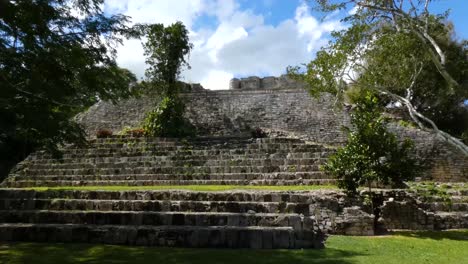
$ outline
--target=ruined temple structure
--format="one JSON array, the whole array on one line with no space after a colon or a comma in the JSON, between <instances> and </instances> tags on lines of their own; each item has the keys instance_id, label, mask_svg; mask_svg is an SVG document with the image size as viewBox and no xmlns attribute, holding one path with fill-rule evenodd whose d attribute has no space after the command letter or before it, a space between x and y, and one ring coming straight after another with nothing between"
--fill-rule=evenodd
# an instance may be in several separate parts
<instances>
[{"instance_id":1,"label":"ruined temple structure","mask_svg":"<svg viewBox=\"0 0 468 264\"><path fill-rule=\"evenodd\" d=\"M334 104L334 99L328 94L316 99L311 97L305 89L305 85L292 80L285 76L280 77L252 77L230 80L230 90L206 90L198 84L192 84L183 95L187 105L186 116L196 128L200 136L230 136L249 137L254 129L259 128L284 137L304 139L309 142L331 146L339 146L345 142L346 136L342 130L342 126L349 126L349 117L347 111L339 109ZM426 180L461 182L468 181L468 160L465 156L432 133L413 128L399 126L396 122L390 125L390 130L398 134L402 138L410 138L415 142L418 158L425 163L427 170L422 176ZM80 121L86 128L89 135L93 137L98 129L110 129L116 134L125 127L138 127L148 111L154 107L154 98L130 99L116 105L106 102L100 102L78 117Z\"/></svg>"},{"instance_id":2,"label":"ruined temple structure","mask_svg":"<svg viewBox=\"0 0 468 264\"><path fill-rule=\"evenodd\" d=\"M333 98L326 95L316 99L310 97L302 84L283 76L279 77L232 79L229 90L210 91L198 85L188 85L183 94L187 107L186 116L197 129L198 137L189 139L132 137L117 135L126 127L139 127L146 113L153 107L157 99L148 97L123 101L115 105L107 102L99 102L77 118L85 127L89 137L89 145L84 147L68 146L63 149L63 157L59 160L44 152L34 153L14 168L0 190L0 241L82 242L158 246L252 248L321 248L327 234L372 235L379 229L437 230L468 227L468 191L455 188L449 191L450 200L426 196L422 199L417 195L406 190L383 190L378 192L380 215L374 215L361 198L351 198L336 190L301 191L243 190L211 192L173 190L182 185L309 185L332 184L336 181L318 169L345 139L341 126L349 124L348 113L333 106ZM466 182L468 175L468 159L429 132L393 125L389 127L402 138L411 137L416 143L416 154L428 166L421 179L442 182ZM172 185L168 190L125 190L109 191L99 190L99 186L152 186ZM14 189L25 187L64 187L69 186L97 186L92 190L40 190ZM113 130L114 136L96 139L96 132L101 129ZM260 128L267 134L267 138L252 138L252 131Z\"/></svg>"}]
</instances>

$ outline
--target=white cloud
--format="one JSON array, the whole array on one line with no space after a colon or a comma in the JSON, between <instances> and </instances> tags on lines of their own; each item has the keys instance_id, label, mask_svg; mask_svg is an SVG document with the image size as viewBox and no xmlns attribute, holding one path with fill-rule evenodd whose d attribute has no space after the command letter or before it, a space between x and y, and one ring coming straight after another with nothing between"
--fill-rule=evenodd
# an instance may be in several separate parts
<instances>
[{"instance_id":1,"label":"white cloud","mask_svg":"<svg viewBox=\"0 0 468 264\"><path fill-rule=\"evenodd\" d=\"M235 76L231 73L220 70L209 70L204 78L200 80L200 84L201 83L206 87L204 88L209 87L214 90L219 89L226 89L225 85L230 83L228 82Z\"/></svg>"},{"instance_id":2,"label":"white cloud","mask_svg":"<svg viewBox=\"0 0 468 264\"><path fill-rule=\"evenodd\" d=\"M307 6L303 4L297 7L295 16L290 19L283 21L276 26L265 24L263 15L255 13L251 10L242 9L240 5L233 0L202 0L156 1L106 0L106 10L116 10L132 17L134 22L141 23L160 23L169 24L180 20L189 28L191 41L194 45L190 58L192 69L184 72L183 79L190 82L200 82L205 88L214 89L227 89L231 78L235 76L266 75L278 75L283 73L288 65L297 65L311 60L316 50L322 46L327 40L327 34L331 31L341 28L342 24L336 19L330 19L320 22L310 14ZM136 40L128 40L118 50L118 63L123 67L129 68L139 76L143 76L145 67L143 52L140 42ZM195 22L200 18L216 20L214 26L194 29Z\"/></svg>"}]
</instances>

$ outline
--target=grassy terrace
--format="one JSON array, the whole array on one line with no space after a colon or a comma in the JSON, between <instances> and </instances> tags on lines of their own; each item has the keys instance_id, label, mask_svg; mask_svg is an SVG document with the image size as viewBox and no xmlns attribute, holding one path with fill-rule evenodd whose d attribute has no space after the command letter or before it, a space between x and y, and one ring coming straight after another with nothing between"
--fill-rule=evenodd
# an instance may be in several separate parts
<instances>
[{"instance_id":1,"label":"grassy terrace","mask_svg":"<svg viewBox=\"0 0 468 264\"><path fill-rule=\"evenodd\" d=\"M39 191L54 190L72 190L95 191L99 190L106 191L126 191L137 190L141 191L148 190L177 190L200 191L221 191L244 190L286 191L302 191L313 190L336 189L338 187L331 185L315 185L273 186L262 186L240 185L161 185L159 186L72 186L50 187L39 187L21 188L23 189L27 189Z\"/></svg>"},{"instance_id":2,"label":"grassy terrace","mask_svg":"<svg viewBox=\"0 0 468 264\"><path fill-rule=\"evenodd\" d=\"M26 243L0 244L0 263L18 264L23 263L33 263L37 264L46 263L141 263L190 264L231 263L235 264L242 263L270 264L291 263L299 264L306 263L369 263L402 264L407 263L416 264L421 263L456 264L468 263L468 230L461 231L431 232L406 232L396 233L390 236L374 237L355 237L333 236L328 239L326 249L322 250L231 250L205 249L155 248L84 244L50 244Z\"/></svg>"}]
</instances>

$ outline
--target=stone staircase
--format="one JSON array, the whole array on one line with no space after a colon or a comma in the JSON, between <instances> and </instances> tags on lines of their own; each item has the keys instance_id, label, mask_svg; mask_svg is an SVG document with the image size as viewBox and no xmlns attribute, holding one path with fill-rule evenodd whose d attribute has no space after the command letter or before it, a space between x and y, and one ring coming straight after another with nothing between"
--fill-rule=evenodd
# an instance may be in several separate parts
<instances>
[{"instance_id":1,"label":"stone staircase","mask_svg":"<svg viewBox=\"0 0 468 264\"><path fill-rule=\"evenodd\" d=\"M34 153L16 167L0 187L0 241L75 242L159 246L247 248L322 248L327 234L362 235L374 235L374 216L361 197L348 197L340 191L232 191L210 192L176 190L180 185L291 185L332 184L336 182L318 169L335 149L297 139L277 138L252 139L235 137L210 137L187 140L155 138L112 137L90 141L88 146L80 148L71 146L64 149L62 159L56 159L44 152ZM382 190L381 224L388 229L437 230L441 229L468 228L468 191L455 189L443 197L418 195L406 190ZM117 188L113 191L70 190L60 189L32 190L26 187L98 186L151 186L170 185L170 190L127 190Z\"/></svg>"},{"instance_id":2,"label":"stone staircase","mask_svg":"<svg viewBox=\"0 0 468 264\"><path fill-rule=\"evenodd\" d=\"M325 239L323 228L311 210L311 204L325 206L327 202L319 192L283 192L243 191L221 192L166 191L78 191L56 190L41 191L14 189L0 189L0 241L74 242L119 244L153 246L216 247L243 248L321 248Z\"/></svg>"},{"instance_id":3,"label":"stone staircase","mask_svg":"<svg viewBox=\"0 0 468 264\"><path fill-rule=\"evenodd\" d=\"M334 150L317 144L309 144L301 140L282 138L267 138L257 139L216 137L187 140L156 138L152 139L146 138L116 137L92 140L87 148L68 147L63 150L63 158L55 159L48 154L41 152L33 154L17 166L3 184L8 187L59 186L90 186L113 185L138 186L157 185L305 185L332 184L336 182L319 170L319 166L325 162L326 157Z\"/></svg>"},{"instance_id":4,"label":"stone staircase","mask_svg":"<svg viewBox=\"0 0 468 264\"><path fill-rule=\"evenodd\" d=\"M87 191L55 190L37 191L17 188L34 187L100 186L140 186L173 185L174 189L181 185L267 185L330 184L335 182L318 169L333 149L295 139L275 138L254 139L231 137L216 137L185 140L157 138L112 137L103 139L93 139L86 148L70 147L63 149L63 155L59 160L43 152L34 153L16 167L2 184L4 188L0 190L0 241L77 242L159 246L254 248L322 248L327 230L333 226L329 216L325 217L318 211L310 212L311 208L328 207L318 192L233 191L229 192L206 192L167 190L153 191Z\"/></svg>"}]
</instances>

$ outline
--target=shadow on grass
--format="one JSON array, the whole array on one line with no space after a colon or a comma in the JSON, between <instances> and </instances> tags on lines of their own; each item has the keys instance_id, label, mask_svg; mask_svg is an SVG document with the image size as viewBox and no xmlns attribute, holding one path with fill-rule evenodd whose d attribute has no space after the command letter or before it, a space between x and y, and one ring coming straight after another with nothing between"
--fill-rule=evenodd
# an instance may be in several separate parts
<instances>
[{"instance_id":1,"label":"shadow on grass","mask_svg":"<svg viewBox=\"0 0 468 264\"><path fill-rule=\"evenodd\" d=\"M464 241L468 241L468 229L464 230L460 230L438 231L400 231L389 233L392 235L396 235L408 237L425 239L442 240L444 239L449 240Z\"/></svg>"},{"instance_id":2,"label":"shadow on grass","mask_svg":"<svg viewBox=\"0 0 468 264\"><path fill-rule=\"evenodd\" d=\"M291 263L299 264L314 263L323 263L327 264L336 263L342 263L347 264L354 263L349 259L363 254L350 251L345 251L336 249L310 250L237 250L215 249L192 249L170 248L130 247L123 246L103 245L81 244L51 244L29 243L12 243L0 245L0 263L7 263L11 264L22 263L33 263L37 264L46 263L112 263L116 264L125 263L139 264L137 263L194 264L225 263L246 264L250 263L261 264L268 264Z\"/></svg>"}]
</instances>

